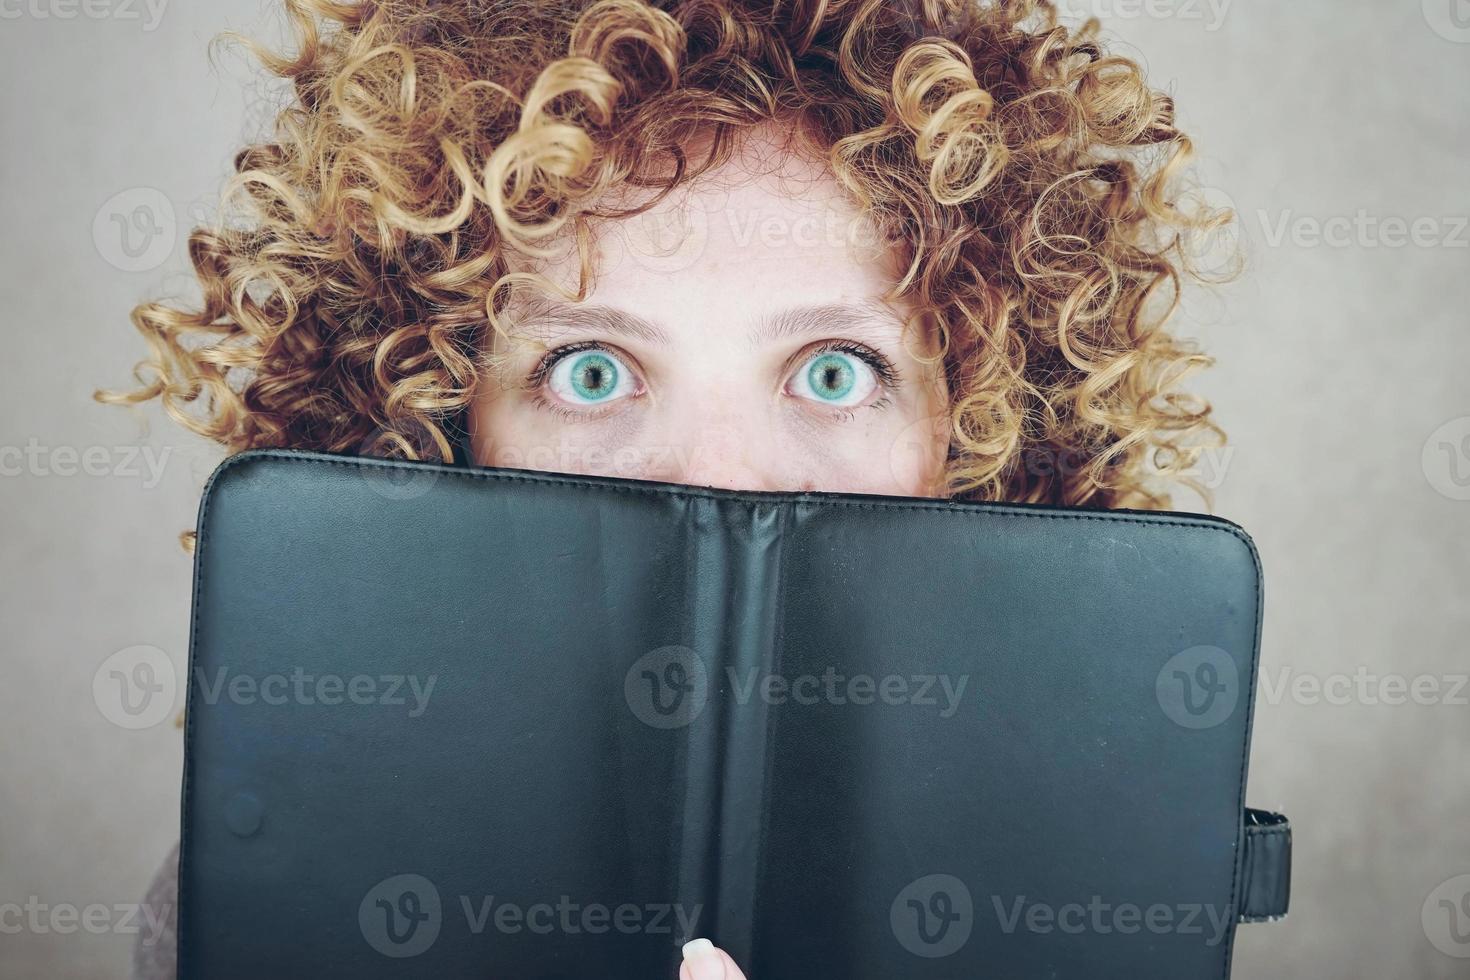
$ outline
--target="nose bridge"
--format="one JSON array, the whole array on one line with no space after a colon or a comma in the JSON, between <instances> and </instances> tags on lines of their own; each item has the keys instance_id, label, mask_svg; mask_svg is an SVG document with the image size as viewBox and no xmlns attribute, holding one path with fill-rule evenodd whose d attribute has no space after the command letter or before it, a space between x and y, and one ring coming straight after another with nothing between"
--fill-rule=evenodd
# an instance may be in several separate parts
<instances>
[{"instance_id":1,"label":"nose bridge","mask_svg":"<svg viewBox=\"0 0 1470 980\"><path fill-rule=\"evenodd\" d=\"M730 489L767 489L768 473L761 454L769 448L769 433L761 432L757 419L750 414L728 411L715 406L706 406L693 412L678 426L675 449L680 473L677 482Z\"/></svg>"}]
</instances>

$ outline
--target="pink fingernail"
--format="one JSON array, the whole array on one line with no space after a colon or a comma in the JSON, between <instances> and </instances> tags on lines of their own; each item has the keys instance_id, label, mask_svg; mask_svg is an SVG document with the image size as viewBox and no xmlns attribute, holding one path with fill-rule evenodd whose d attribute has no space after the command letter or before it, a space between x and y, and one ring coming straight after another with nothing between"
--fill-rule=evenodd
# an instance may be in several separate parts
<instances>
[{"instance_id":1,"label":"pink fingernail","mask_svg":"<svg viewBox=\"0 0 1470 980\"><path fill-rule=\"evenodd\" d=\"M709 939L700 938L685 944L683 948L684 963L688 966L692 980L724 980L726 973L723 959Z\"/></svg>"}]
</instances>

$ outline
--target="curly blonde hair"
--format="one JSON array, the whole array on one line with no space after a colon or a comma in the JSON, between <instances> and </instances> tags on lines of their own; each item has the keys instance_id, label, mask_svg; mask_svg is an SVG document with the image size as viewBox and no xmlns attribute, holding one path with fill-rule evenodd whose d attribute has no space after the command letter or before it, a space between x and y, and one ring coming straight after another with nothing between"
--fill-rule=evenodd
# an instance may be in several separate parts
<instances>
[{"instance_id":1,"label":"curly blonde hair","mask_svg":"<svg viewBox=\"0 0 1470 980\"><path fill-rule=\"evenodd\" d=\"M244 220L193 230L188 251L204 297L197 311L150 301L131 312L152 353L135 371L137 390L97 394L114 404L159 400L173 419L234 451L267 446L452 459L455 428L482 381L481 356L509 294L511 250L533 253L550 234L571 231L589 270L585 236L595 199L617 186L649 188L653 198L617 216L637 215L679 185L725 162L739 133L763 122L785 120L824 155L833 174L867 213L882 216L904 270L897 287L937 324L952 403L946 490L953 497L1107 507L1165 507L1204 447L1221 439L1207 403L1180 390L1180 382L1209 359L1165 329L1192 269L1189 235L1229 221L1229 213L1190 211L1179 188L1192 144L1175 126L1172 99L1148 87L1138 64L1104 52L1095 21L1069 29L1046 0L360 0L284 0L297 53L277 53L236 34L272 74L292 84L270 136L240 150L223 200L241 205ZM684 150L698 136L709 153L691 161Z\"/></svg>"}]
</instances>

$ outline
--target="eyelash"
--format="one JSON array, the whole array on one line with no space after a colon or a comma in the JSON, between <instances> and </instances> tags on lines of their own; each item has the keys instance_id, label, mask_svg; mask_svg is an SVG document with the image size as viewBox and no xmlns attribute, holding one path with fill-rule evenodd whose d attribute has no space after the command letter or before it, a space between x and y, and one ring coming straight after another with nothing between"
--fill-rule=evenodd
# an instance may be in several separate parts
<instances>
[{"instance_id":1,"label":"eyelash","mask_svg":"<svg viewBox=\"0 0 1470 980\"><path fill-rule=\"evenodd\" d=\"M527 387L539 388L555 365L566 357L589 350L596 350L617 353L599 342L587 341L575 343L552 349L543 356L527 379Z\"/></svg>"},{"instance_id":2,"label":"eyelash","mask_svg":"<svg viewBox=\"0 0 1470 980\"><path fill-rule=\"evenodd\" d=\"M881 353L863 344L846 340L835 340L821 343L817 347L804 352L799 359L802 363L823 354L835 352L849 354L865 362L874 372L877 377L880 387L887 391L891 391L897 388L899 384L897 373L891 361Z\"/></svg>"},{"instance_id":3,"label":"eyelash","mask_svg":"<svg viewBox=\"0 0 1470 980\"><path fill-rule=\"evenodd\" d=\"M547 410L568 421L585 421L599 417L606 410L592 409L574 409L549 399L539 389L531 396L531 403L534 407Z\"/></svg>"},{"instance_id":4,"label":"eyelash","mask_svg":"<svg viewBox=\"0 0 1470 980\"><path fill-rule=\"evenodd\" d=\"M802 363L826 353L844 353L861 360L873 370L879 386L886 393L866 408L878 409L887 408L892 403L887 393L894 391L900 384L896 369L887 357L867 345L847 340L831 340L802 352L797 362ZM534 390L533 405L551 410L568 419L584 420L599 414L596 410L572 409L546 398L543 390L546 377L562 359L592 349L617 354L605 344L594 341L583 341L555 348L545 353L526 380L526 387ZM834 417L843 420L852 420L856 415L851 408L833 410Z\"/></svg>"}]
</instances>

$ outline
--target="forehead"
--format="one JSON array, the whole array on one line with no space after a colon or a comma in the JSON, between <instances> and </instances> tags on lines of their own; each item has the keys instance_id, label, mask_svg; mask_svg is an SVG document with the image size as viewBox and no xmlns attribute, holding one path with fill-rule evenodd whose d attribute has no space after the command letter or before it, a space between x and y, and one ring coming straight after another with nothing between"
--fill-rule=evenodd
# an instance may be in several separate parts
<instances>
[{"instance_id":1,"label":"forehead","mask_svg":"<svg viewBox=\"0 0 1470 980\"><path fill-rule=\"evenodd\" d=\"M899 263L867 212L859 207L820 160L782 147L760 132L747 137L728 163L674 189L666 198L634 217L591 221L589 301L642 308L652 316L685 312L693 305L736 317L762 304L807 305L855 302L881 296L897 280ZM539 272L572 293L577 287L579 260L570 234L552 242L555 258L515 257L514 269ZM653 196L646 188L617 187L596 202L598 209L621 209L645 203Z\"/></svg>"}]
</instances>

